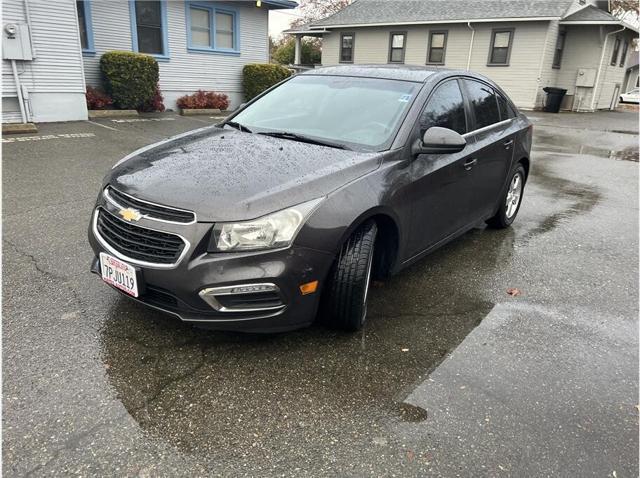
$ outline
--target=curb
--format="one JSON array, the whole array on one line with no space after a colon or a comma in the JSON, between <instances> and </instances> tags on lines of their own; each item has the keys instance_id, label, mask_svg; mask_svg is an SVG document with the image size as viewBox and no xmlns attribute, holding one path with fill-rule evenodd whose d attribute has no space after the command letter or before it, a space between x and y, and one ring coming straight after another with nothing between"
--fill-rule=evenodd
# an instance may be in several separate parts
<instances>
[{"instance_id":1,"label":"curb","mask_svg":"<svg viewBox=\"0 0 640 478\"><path fill-rule=\"evenodd\" d=\"M140 116L136 110L89 110L88 114L90 119L107 118L119 117L132 116Z\"/></svg>"},{"instance_id":2,"label":"curb","mask_svg":"<svg viewBox=\"0 0 640 478\"><path fill-rule=\"evenodd\" d=\"M34 133L38 132L38 127L33 123L10 123L2 125L2 134L11 134L30 133Z\"/></svg>"}]
</instances>

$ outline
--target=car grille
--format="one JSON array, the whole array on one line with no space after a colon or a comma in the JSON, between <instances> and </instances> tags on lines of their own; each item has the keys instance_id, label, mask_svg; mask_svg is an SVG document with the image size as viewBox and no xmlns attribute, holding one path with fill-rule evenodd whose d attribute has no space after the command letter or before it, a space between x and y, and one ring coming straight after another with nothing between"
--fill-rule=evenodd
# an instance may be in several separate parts
<instances>
[{"instance_id":1,"label":"car grille","mask_svg":"<svg viewBox=\"0 0 640 478\"><path fill-rule=\"evenodd\" d=\"M172 234L148 229L128 223L102 209L99 209L96 224L97 231L106 243L119 253L128 258L150 263L163 264L173 264L178 261L187 244L179 236Z\"/></svg>"},{"instance_id":2,"label":"car grille","mask_svg":"<svg viewBox=\"0 0 640 478\"><path fill-rule=\"evenodd\" d=\"M173 208L166 206L154 204L140 200L118 191L109 185L105 191L106 198L119 207L124 208L132 208L136 209L143 215L151 219L180 223L190 223L195 221L195 213Z\"/></svg>"}]
</instances>

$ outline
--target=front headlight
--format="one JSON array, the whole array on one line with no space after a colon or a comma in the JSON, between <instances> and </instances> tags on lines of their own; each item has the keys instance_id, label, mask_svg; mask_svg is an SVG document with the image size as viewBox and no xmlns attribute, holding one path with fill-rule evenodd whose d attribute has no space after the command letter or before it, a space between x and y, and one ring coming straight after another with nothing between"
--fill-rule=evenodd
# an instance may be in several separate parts
<instances>
[{"instance_id":1,"label":"front headlight","mask_svg":"<svg viewBox=\"0 0 640 478\"><path fill-rule=\"evenodd\" d=\"M306 220L321 202L322 198L297 205L253 220L235 223L216 223L213 229L209 250L215 252L224 252L281 248L289 246Z\"/></svg>"}]
</instances>

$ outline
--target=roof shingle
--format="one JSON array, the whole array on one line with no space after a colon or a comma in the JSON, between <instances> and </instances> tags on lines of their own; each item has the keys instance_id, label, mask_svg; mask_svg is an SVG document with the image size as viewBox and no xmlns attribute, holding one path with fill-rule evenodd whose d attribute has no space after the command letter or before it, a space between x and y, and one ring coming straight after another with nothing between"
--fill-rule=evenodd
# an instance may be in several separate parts
<instances>
[{"instance_id":1,"label":"roof shingle","mask_svg":"<svg viewBox=\"0 0 640 478\"><path fill-rule=\"evenodd\" d=\"M368 24L385 23L402 23L473 20L495 18L507 18L562 17L573 2L569 0L356 0L351 5L333 15L313 23L313 26Z\"/></svg>"}]
</instances>

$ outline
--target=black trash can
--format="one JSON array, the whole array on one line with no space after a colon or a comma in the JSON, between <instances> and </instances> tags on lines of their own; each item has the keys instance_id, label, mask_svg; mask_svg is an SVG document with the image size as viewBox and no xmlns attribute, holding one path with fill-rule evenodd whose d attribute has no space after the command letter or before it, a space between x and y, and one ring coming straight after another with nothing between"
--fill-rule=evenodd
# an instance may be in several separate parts
<instances>
[{"instance_id":1,"label":"black trash can","mask_svg":"<svg viewBox=\"0 0 640 478\"><path fill-rule=\"evenodd\" d=\"M548 112L557 113L559 112L561 103L563 98L567 91L568 90L560 88L552 87L546 87L542 89L547 95L545 103L542 111Z\"/></svg>"}]
</instances>

